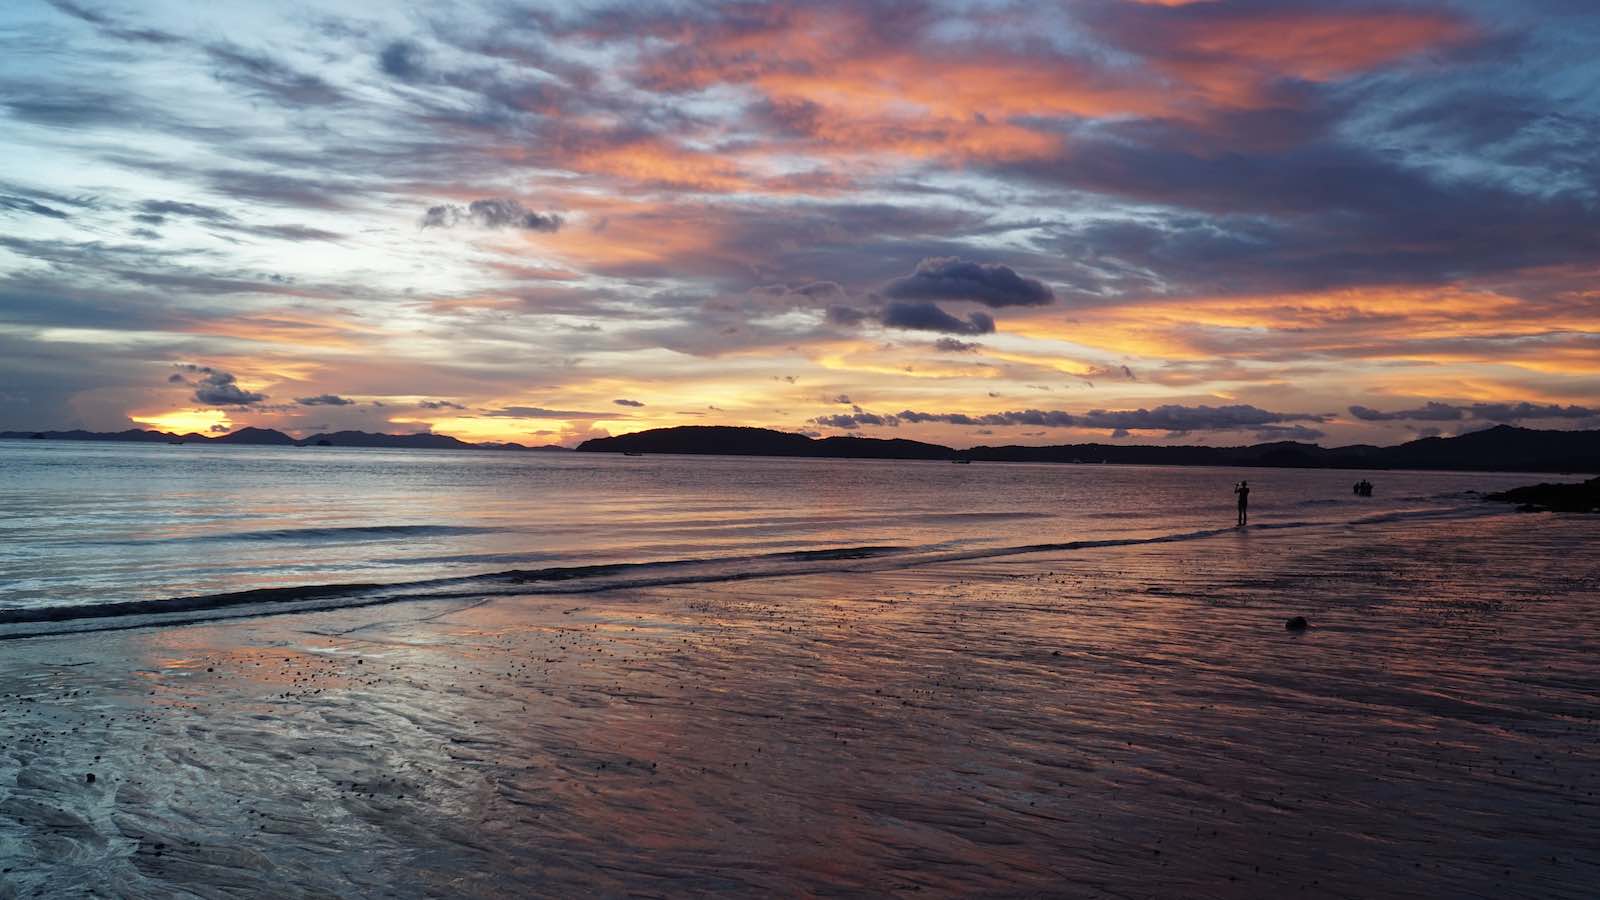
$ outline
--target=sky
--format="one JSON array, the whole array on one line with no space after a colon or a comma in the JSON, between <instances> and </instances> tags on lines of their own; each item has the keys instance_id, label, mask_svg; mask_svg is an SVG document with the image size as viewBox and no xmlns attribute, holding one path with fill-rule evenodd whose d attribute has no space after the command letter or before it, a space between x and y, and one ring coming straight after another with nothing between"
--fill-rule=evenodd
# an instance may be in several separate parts
<instances>
[{"instance_id":1,"label":"sky","mask_svg":"<svg viewBox=\"0 0 1600 900\"><path fill-rule=\"evenodd\" d=\"M253 424L299 435L351 428L546 445L678 424L733 424L952 444L1394 442L1509 423L1540 428L1600 428L1600 7L1587 0L1065 0L1059 3L941 2L432 4L12 0L0 6L0 430L151 428L218 433Z\"/></svg>"}]
</instances>

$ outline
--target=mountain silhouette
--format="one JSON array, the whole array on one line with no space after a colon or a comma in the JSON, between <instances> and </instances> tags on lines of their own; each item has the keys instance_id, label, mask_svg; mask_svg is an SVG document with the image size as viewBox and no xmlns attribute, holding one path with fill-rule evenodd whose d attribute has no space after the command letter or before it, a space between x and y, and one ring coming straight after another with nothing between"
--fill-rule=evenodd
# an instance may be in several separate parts
<instances>
[{"instance_id":1,"label":"mountain silhouette","mask_svg":"<svg viewBox=\"0 0 1600 900\"><path fill-rule=\"evenodd\" d=\"M32 432L12 431L0 432L0 439L20 439L160 443L184 443L268 446L308 446L415 449L479 449L515 451L567 451L558 445L526 446L521 444L496 442L470 443L445 435L426 433L398 435L352 431L320 433L300 440L275 429L245 427L223 435L181 434L135 429L118 432L92 432L81 430Z\"/></svg>"},{"instance_id":2,"label":"mountain silhouette","mask_svg":"<svg viewBox=\"0 0 1600 900\"><path fill-rule=\"evenodd\" d=\"M677 426L585 441L577 449L584 452L642 453L869 459L960 460L1000 462L1097 463L1371 469L1437 469L1546 472L1600 472L1600 430L1578 431L1539 430L1502 425L1454 437L1429 437L1393 446L1353 445L1330 448L1299 442L1273 442L1242 446L1075 444L1040 446L979 446L964 450L914 440L840 436L821 438L763 428L728 426ZM0 431L0 439L27 439L281 446L314 446L448 450L565 451L558 445L532 446L499 442L473 443L438 434L383 434L358 431L323 432L300 440L275 429L245 427L224 435L180 434L134 429L119 432L59 431Z\"/></svg>"},{"instance_id":3,"label":"mountain silhouette","mask_svg":"<svg viewBox=\"0 0 1600 900\"><path fill-rule=\"evenodd\" d=\"M1600 471L1600 431L1547 431L1503 425L1452 438L1427 438L1391 447L1358 445L1330 448L1300 442L1275 442L1233 447L1088 444L1041 446L980 446L964 450L908 440L855 437L810 438L804 435L759 428L716 426L681 426L588 440L576 448L581 452L610 452L839 458L952 459L1001 462L1103 462L1127 464L1245 466L1371 469L1455 469L1558 472Z\"/></svg>"}]
</instances>

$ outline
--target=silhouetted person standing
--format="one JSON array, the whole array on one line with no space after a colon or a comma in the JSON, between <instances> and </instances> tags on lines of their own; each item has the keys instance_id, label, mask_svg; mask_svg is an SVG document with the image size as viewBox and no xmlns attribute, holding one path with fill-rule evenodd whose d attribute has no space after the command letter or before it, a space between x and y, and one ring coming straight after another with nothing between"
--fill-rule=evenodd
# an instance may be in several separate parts
<instances>
[{"instance_id":1,"label":"silhouetted person standing","mask_svg":"<svg viewBox=\"0 0 1600 900\"><path fill-rule=\"evenodd\" d=\"M1242 481L1235 487L1234 491L1237 496L1238 526L1243 526L1247 524L1248 504L1250 489L1247 481Z\"/></svg>"}]
</instances>

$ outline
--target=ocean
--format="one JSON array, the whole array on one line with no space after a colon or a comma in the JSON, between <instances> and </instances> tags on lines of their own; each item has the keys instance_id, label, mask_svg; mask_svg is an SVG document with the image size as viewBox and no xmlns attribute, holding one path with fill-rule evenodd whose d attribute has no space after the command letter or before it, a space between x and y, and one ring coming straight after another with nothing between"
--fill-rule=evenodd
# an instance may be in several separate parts
<instances>
[{"instance_id":1,"label":"ocean","mask_svg":"<svg viewBox=\"0 0 1600 900\"><path fill-rule=\"evenodd\" d=\"M0 897L275 897L496 898L526 896L1592 897L1600 865L1599 569L1593 516L1518 512L1476 494L1537 476L1369 471L1374 497L1354 497L1355 472L539 454L0 442ZM1252 482L1252 527L1235 529L1232 487Z\"/></svg>"},{"instance_id":2,"label":"ocean","mask_svg":"<svg viewBox=\"0 0 1600 900\"><path fill-rule=\"evenodd\" d=\"M1482 503L1477 493L1541 480L1536 476L1509 474L978 463L497 452L0 441L0 631L9 623L183 612L186 621L206 616L500 590L585 591L617 586L718 580L1010 553L1047 546L1203 538L1234 524L1233 484L1252 483L1251 523L1258 529L1286 529L1335 523L1508 514L1507 508ZM1350 485L1365 476L1378 486L1372 498L1354 497Z\"/></svg>"}]
</instances>

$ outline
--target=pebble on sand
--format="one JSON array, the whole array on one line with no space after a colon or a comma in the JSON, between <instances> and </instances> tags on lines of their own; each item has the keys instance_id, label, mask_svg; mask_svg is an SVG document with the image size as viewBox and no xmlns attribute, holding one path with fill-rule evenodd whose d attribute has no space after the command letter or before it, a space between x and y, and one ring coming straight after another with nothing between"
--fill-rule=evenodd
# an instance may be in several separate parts
<instances>
[{"instance_id":1,"label":"pebble on sand","mask_svg":"<svg viewBox=\"0 0 1600 900\"><path fill-rule=\"evenodd\" d=\"M86 773L86 782L91 784L96 782L96 775L93 773Z\"/></svg>"},{"instance_id":2,"label":"pebble on sand","mask_svg":"<svg viewBox=\"0 0 1600 900\"><path fill-rule=\"evenodd\" d=\"M1303 616L1295 616L1287 620L1285 624L1286 629L1292 631L1301 631L1306 630L1309 626L1308 620Z\"/></svg>"}]
</instances>

